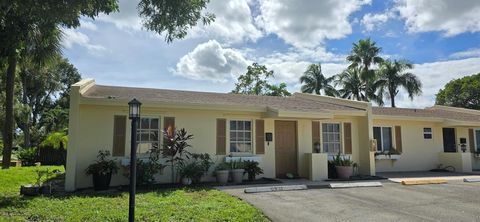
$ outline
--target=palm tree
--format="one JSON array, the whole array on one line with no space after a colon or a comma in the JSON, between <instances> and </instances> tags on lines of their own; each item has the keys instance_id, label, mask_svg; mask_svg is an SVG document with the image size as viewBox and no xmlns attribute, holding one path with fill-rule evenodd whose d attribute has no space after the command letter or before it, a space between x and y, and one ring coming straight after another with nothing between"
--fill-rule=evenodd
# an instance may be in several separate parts
<instances>
[{"instance_id":1,"label":"palm tree","mask_svg":"<svg viewBox=\"0 0 480 222\"><path fill-rule=\"evenodd\" d=\"M301 90L304 93L311 93L316 92L314 93L321 96L322 89L326 95L331 96L339 96L338 91L330 84L335 80L335 76L327 78L323 75L321 68L321 64L311 64L300 78L300 82L302 83Z\"/></svg>"},{"instance_id":2,"label":"palm tree","mask_svg":"<svg viewBox=\"0 0 480 222\"><path fill-rule=\"evenodd\" d=\"M366 86L365 82L361 78L361 71L357 68L352 68L347 69L341 73L337 75L337 80L335 81L337 85L341 85L342 88L338 91L341 97L347 99L362 101L368 101L366 90Z\"/></svg>"},{"instance_id":3,"label":"palm tree","mask_svg":"<svg viewBox=\"0 0 480 222\"><path fill-rule=\"evenodd\" d=\"M379 67L378 74L379 78L378 83L380 87L380 94L384 94L390 99L391 103L391 107L395 107L395 97L399 92L399 88L403 88L408 92L409 98L413 100L413 97L421 94L422 90L421 89L422 85L420 81L417 76L411 73L405 71L414 67L410 62L402 60L401 61L393 60L395 61L386 60L380 64L380 69Z\"/></svg>"},{"instance_id":4,"label":"palm tree","mask_svg":"<svg viewBox=\"0 0 480 222\"><path fill-rule=\"evenodd\" d=\"M353 47L351 51L350 55L348 55L346 59L351 62L350 68L356 67L361 68L363 73L368 73L370 66L376 64L380 64L383 60L379 55L382 49L381 47L377 47L375 42L369 38L367 39L362 39L357 43L353 43Z\"/></svg>"}]
</instances>

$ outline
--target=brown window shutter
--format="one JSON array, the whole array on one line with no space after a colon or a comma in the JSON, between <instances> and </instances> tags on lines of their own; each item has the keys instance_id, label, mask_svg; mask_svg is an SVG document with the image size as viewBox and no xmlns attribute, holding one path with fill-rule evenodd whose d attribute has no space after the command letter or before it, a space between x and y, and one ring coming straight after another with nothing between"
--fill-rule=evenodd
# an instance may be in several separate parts
<instances>
[{"instance_id":1,"label":"brown window shutter","mask_svg":"<svg viewBox=\"0 0 480 222\"><path fill-rule=\"evenodd\" d=\"M352 154L352 130L351 123L345 123L343 124L344 138L344 153L347 154Z\"/></svg>"},{"instance_id":2,"label":"brown window shutter","mask_svg":"<svg viewBox=\"0 0 480 222\"><path fill-rule=\"evenodd\" d=\"M402 139L401 126L395 126L395 137L396 151L399 151L397 152L402 153Z\"/></svg>"},{"instance_id":3,"label":"brown window shutter","mask_svg":"<svg viewBox=\"0 0 480 222\"><path fill-rule=\"evenodd\" d=\"M469 129L469 144L471 153L475 153L475 144L474 135L474 131L473 129Z\"/></svg>"},{"instance_id":4,"label":"brown window shutter","mask_svg":"<svg viewBox=\"0 0 480 222\"><path fill-rule=\"evenodd\" d=\"M126 116L115 115L114 118L113 146L112 151L112 156L123 156L125 155L125 151L126 127Z\"/></svg>"},{"instance_id":5,"label":"brown window shutter","mask_svg":"<svg viewBox=\"0 0 480 222\"><path fill-rule=\"evenodd\" d=\"M316 143L320 143L320 125L319 121L312 121L312 151L315 152L315 148L314 144Z\"/></svg>"},{"instance_id":6,"label":"brown window shutter","mask_svg":"<svg viewBox=\"0 0 480 222\"><path fill-rule=\"evenodd\" d=\"M217 119L216 140L216 154L219 155L226 155L226 119Z\"/></svg>"},{"instance_id":7,"label":"brown window shutter","mask_svg":"<svg viewBox=\"0 0 480 222\"><path fill-rule=\"evenodd\" d=\"M265 154L265 141L264 124L264 120L256 120L255 123L255 138L256 154Z\"/></svg>"}]
</instances>

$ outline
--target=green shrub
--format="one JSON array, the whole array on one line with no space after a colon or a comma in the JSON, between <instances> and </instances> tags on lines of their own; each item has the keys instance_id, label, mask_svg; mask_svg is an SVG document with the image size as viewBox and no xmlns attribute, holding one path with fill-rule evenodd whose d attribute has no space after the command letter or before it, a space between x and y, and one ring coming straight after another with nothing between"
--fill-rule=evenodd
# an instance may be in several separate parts
<instances>
[{"instance_id":1,"label":"green shrub","mask_svg":"<svg viewBox=\"0 0 480 222\"><path fill-rule=\"evenodd\" d=\"M248 174L248 179L251 181L255 180L255 177L263 173L263 171L259 166L259 162L253 161L244 161L243 163L245 171L245 172L243 173Z\"/></svg>"},{"instance_id":2,"label":"green shrub","mask_svg":"<svg viewBox=\"0 0 480 222\"><path fill-rule=\"evenodd\" d=\"M91 175L95 174L99 175L116 174L119 168L116 163L114 159L109 159L110 155L110 151L106 150L102 150L98 152L98 153L96 162L88 166L85 172L86 172L87 175Z\"/></svg>"},{"instance_id":3,"label":"green shrub","mask_svg":"<svg viewBox=\"0 0 480 222\"><path fill-rule=\"evenodd\" d=\"M30 148L22 148L17 151L17 158L22 161L22 166L34 166L37 161L38 154L38 150L36 147L32 147Z\"/></svg>"}]
</instances>

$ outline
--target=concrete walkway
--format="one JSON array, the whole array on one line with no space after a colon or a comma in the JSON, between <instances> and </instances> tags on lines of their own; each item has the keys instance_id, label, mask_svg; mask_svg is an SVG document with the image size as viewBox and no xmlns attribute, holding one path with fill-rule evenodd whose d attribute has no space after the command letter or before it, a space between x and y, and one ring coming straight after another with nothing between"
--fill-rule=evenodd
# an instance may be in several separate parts
<instances>
[{"instance_id":1,"label":"concrete walkway","mask_svg":"<svg viewBox=\"0 0 480 222\"><path fill-rule=\"evenodd\" d=\"M377 173L377 176L381 176L387 178L391 181L396 182L416 180L438 179L451 180L456 180L460 181L466 178L471 178L480 179L480 171L474 171L471 173L444 172L443 172L418 171L416 172L391 172Z\"/></svg>"}]
</instances>

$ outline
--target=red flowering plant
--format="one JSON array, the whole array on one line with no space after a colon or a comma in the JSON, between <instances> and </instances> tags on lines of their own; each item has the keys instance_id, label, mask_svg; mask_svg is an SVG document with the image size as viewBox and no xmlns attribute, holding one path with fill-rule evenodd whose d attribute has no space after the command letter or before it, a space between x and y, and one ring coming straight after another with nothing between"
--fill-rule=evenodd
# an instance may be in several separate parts
<instances>
[{"instance_id":1,"label":"red flowering plant","mask_svg":"<svg viewBox=\"0 0 480 222\"><path fill-rule=\"evenodd\" d=\"M178 162L182 162L185 158L189 159L191 154L187 149L192 146L188 144L188 140L193 139L193 135L187 133L187 131L183 128L179 130L175 130L172 126L163 131L164 136L162 154L164 158L168 158L167 163L170 163L171 170L171 174L172 182L175 183L176 179L175 171L176 167L175 164Z\"/></svg>"}]
</instances>

